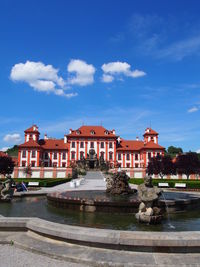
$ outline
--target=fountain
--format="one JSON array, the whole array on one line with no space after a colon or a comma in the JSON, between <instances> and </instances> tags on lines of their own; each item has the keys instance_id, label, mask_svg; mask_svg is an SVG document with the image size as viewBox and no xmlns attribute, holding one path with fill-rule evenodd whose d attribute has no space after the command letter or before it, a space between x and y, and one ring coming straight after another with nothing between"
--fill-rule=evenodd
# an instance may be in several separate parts
<instances>
[{"instance_id":1,"label":"fountain","mask_svg":"<svg viewBox=\"0 0 200 267\"><path fill-rule=\"evenodd\" d=\"M13 196L14 190L12 189L12 185L14 182L10 175L7 175L5 181L1 183L0 188L0 202L5 201L3 202L7 202L11 200Z\"/></svg>"},{"instance_id":2,"label":"fountain","mask_svg":"<svg viewBox=\"0 0 200 267\"><path fill-rule=\"evenodd\" d=\"M158 202L159 196L161 195L162 191L162 190L157 187L152 185L152 177L147 175L144 179L144 183L138 186L138 198L140 202L139 209L138 213L135 214L136 218L139 222L148 223L160 223L163 218L163 215L164 209L160 208Z\"/></svg>"},{"instance_id":3,"label":"fountain","mask_svg":"<svg viewBox=\"0 0 200 267\"><path fill-rule=\"evenodd\" d=\"M136 190L132 189L129 185L129 179L130 179L128 175L127 176L125 171L121 171L114 174L113 175L106 178L106 188L107 186L106 192L111 194L112 195L118 195L125 194L123 195L132 194L136 192Z\"/></svg>"},{"instance_id":4,"label":"fountain","mask_svg":"<svg viewBox=\"0 0 200 267\"><path fill-rule=\"evenodd\" d=\"M161 191L158 187L152 186L152 180L149 176L145 178L145 183L138 186L138 191L134 189L131 189L128 182L129 178L123 170L115 174L107 176L106 180L107 184L106 190L81 190L58 192L49 193L47 196L48 203L52 206L66 210L76 210L82 212L89 212L93 213L100 212L124 214L126 213L137 214L136 217L139 222L144 222L154 224L162 221L166 207L166 203L168 206L168 213L185 210L200 206L200 196L191 194L175 192L163 192L162 196Z\"/></svg>"}]
</instances>

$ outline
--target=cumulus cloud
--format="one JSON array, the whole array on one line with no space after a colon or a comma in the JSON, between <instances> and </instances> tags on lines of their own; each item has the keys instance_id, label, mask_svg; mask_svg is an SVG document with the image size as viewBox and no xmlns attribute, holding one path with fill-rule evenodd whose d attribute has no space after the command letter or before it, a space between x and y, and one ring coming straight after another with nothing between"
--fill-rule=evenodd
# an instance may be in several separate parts
<instances>
[{"instance_id":1,"label":"cumulus cloud","mask_svg":"<svg viewBox=\"0 0 200 267\"><path fill-rule=\"evenodd\" d=\"M6 142L13 143L17 143L21 141L21 137L20 134L16 133L12 134L8 134L4 136L3 140Z\"/></svg>"},{"instance_id":2,"label":"cumulus cloud","mask_svg":"<svg viewBox=\"0 0 200 267\"><path fill-rule=\"evenodd\" d=\"M197 107L193 107L189 109L188 112L189 113L193 113L198 111L199 109Z\"/></svg>"},{"instance_id":3,"label":"cumulus cloud","mask_svg":"<svg viewBox=\"0 0 200 267\"><path fill-rule=\"evenodd\" d=\"M53 93L57 95L61 95L66 97L69 98L76 95L77 94L66 94L63 89L64 89L66 83L63 79L63 78L58 75L59 70L55 68L51 65L46 65L41 62L38 62L26 61L26 63L20 63L16 64L12 67L10 77L12 81L17 82L25 82L29 84L33 89L40 92ZM62 95L61 93L62 90Z\"/></svg>"},{"instance_id":4,"label":"cumulus cloud","mask_svg":"<svg viewBox=\"0 0 200 267\"><path fill-rule=\"evenodd\" d=\"M85 61L77 59L72 59L69 63L67 67L68 72L72 74L72 76L68 78L68 83L72 85L77 85L84 86L92 84L94 81L95 67L91 64L87 64Z\"/></svg>"},{"instance_id":5,"label":"cumulus cloud","mask_svg":"<svg viewBox=\"0 0 200 267\"><path fill-rule=\"evenodd\" d=\"M101 67L104 73L102 79L103 82L112 82L117 75L124 75L128 77L136 78L141 77L146 75L146 73L144 71L135 69L136 70L131 70L131 65L126 62L122 62L116 61L118 62L112 62L103 64L102 67Z\"/></svg>"},{"instance_id":6,"label":"cumulus cloud","mask_svg":"<svg viewBox=\"0 0 200 267\"><path fill-rule=\"evenodd\" d=\"M200 149L199 148L196 152L196 153L200 153Z\"/></svg>"},{"instance_id":7,"label":"cumulus cloud","mask_svg":"<svg viewBox=\"0 0 200 267\"><path fill-rule=\"evenodd\" d=\"M103 73L102 80L104 83L109 83L113 81L114 79L114 77L110 75L104 74Z\"/></svg>"}]
</instances>

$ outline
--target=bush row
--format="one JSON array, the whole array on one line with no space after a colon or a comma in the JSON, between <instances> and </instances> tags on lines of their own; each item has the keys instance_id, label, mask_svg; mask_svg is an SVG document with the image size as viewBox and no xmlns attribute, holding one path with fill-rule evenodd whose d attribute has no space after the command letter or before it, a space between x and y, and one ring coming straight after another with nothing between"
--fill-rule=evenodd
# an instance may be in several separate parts
<instances>
[{"instance_id":1,"label":"bush row","mask_svg":"<svg viewBox=\"0 0 200 267\"><path fill-rule=\"evenodd\" d=\"M153 180L152 179L153 185L158 186L158 183L164 182L169 184L170 189L171 188L175 187L175 183L184 183L186 184L186 188L193 189L200 189L200 180L184 180L168 179L154 179ZM130 183L138 185L143 183L144 181L144 179L138 178L133 178L129 180Z\"/></svg>"},{"instance_id":2,"label":"bush row","mask_svg":"<svg viewBox=\"0 0 200 267\"><path fill-rule=\"evenodd\" d=\"M68 182L72 179L70 178L54 178L56 179L50 178L14 178L15 183L18 182L22 182L22 181L27 184L29 183L27 182L39 182L39 186L42 187L50 187L61 184L67 182ZM1 179L0 181L5 181L5 179Z\"/></svg>"}]
</instances>

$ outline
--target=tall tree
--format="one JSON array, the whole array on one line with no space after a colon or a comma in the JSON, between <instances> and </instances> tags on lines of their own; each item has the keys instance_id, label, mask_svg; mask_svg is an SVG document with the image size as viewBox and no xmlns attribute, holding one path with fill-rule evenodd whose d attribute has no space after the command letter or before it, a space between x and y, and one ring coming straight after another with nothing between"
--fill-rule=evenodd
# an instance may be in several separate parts
<instances>
[{"instance_id":1,"label":"tall tree","mask_svg":"<svg viewBox=\"0 0 200 267\"><path fill-rule=\"evenodd\" d=\"M12 173L14 169L14 163L11 157L7 156L0 156L0 174L6 175L7 174L12 174Z\"/></svg>"},{"instance_id":2,"label":"tall tree","mask_svg":"<svg viewBox=\"0 0 200 267\"><path fill-rule=\"evenodd\" d=\"M147 173L150 175L154 175L152 174L158 175L163 179L164 176L167 175L171 175L176 173L175 166L173 162L172 161L171 157L167 155L163 156L159 155L156 157L151 158L147 168Z\"/></svg>"},{"instance_id":3,"label":"tall tree","mask_svg":"<svg viewBox=\"0 0 200 267\"><path fill-rule=\"evenodd\" d=\"M191 174L199 174L200 172L200 161L197 153L193 152L189 152L185 154L179 154L176 160L176 165L177 173L180 174L184 174L187 176L187 180Z\"/></svg>"},{"instance_id":4,"label":"tall tree","mask_svg":"<svg viewBox=\"0 0 200 267\"><path fill-rule=\"evenodd\" d=\"M172 158L179 154L182 154L183 152L182 148L179 147L169 146L166 152L168 153L166 154L172 157Z\"/></svg>"}]
</instances>

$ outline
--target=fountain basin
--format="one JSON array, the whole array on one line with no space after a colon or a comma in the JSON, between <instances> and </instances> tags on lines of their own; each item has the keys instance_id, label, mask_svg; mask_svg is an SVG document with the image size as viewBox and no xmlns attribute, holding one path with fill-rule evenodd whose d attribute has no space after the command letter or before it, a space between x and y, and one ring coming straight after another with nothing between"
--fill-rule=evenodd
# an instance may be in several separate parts
<instances>
[{"instance_id":1,"label":"fountain basin","mask_svg":"<svg viewBox=\"0 0 200 267\"><path fill-rule=\"evenodd\" d=\"M77 191L55 192L47 195L47 199L49 204L59 208L69 209L90 212L107 212L130 213L136 213L138 209L140 202L137 193L129 195L112 195L108 194L104 191L99 190ZM183 211L188 209L192 209L200 206L200 195L196 195L192 194L176 192L163 192L165 199L160 195L158 202L158 207L165 208L167 203L169 213L174 212Z\"/></svg>"}]
</instances>

